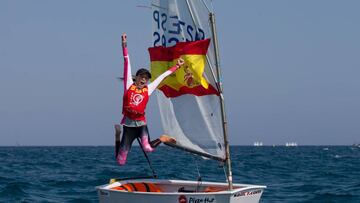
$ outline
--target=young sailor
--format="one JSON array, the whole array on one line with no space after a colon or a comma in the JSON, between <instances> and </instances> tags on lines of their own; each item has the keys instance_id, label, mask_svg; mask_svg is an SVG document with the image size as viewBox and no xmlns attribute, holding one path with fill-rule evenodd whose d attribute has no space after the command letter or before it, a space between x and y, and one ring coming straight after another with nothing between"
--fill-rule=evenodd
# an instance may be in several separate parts
<instances>
[{"instance_id":1,"label":"young sailor","mask_svg":"<svg viewBox=\"0 0 360 203\"><path fill-rule=\"evenodd\" d=\"M171 67L165 72L148 85L147 84L152 75L147 69L139 69L136 73L135 79L133 82L131 71L130 61L127 48L127 38L126 34L122 34L122 44L124 60L124 85L123 106L122 110L123 118L121 122L123 126L123 134L120 142L120 146L116 153L116 157L117 161L120 165L124 165L126 162L127 155L131 147L132 143L136 138L140 138L142 147L147 152L152 152L154 147L155 147L163 141L174 141L167 137L162 137L149 144L149 134L145 114L145 110L150 96L161 82L161 81L174 72L181 66L184 64L184 60L180 58L175 66ZM114 126L118 133L119 126Z\"/></svg>"}]
</instances>

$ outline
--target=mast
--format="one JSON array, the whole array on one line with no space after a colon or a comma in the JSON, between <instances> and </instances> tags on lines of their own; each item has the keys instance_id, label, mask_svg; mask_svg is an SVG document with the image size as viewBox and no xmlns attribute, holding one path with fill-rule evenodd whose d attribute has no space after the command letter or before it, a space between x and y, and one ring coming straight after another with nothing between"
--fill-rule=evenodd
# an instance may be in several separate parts
<instances>
[{"instance_id":1,"label":"mast","mask_svg":"<svg viewBox=\"0 0 360 203\"><path fill-rule=\"evenodd\" d=\"M223 126L223 130L225 149L226 157L225 161L227 166L227 178L229 189L230 190L234 189L233 188L232 173L231 164L230 153L230 149L228 139L227 121L225 109L225 105L223 93L223 89L221 80L220 61L218 45L218 41L217 37L215 19L215 14L209 9L204 1L202 1L205 6L209 12L209 17L212 35L213 37L213 41L215 56L215 64L217 72L216 79L214 73L211 67L210 68L212 74L214 78L217 82L217 88L219 92L219 96L221 112L221 118ZM192 19L195 26L197 27L197 23L196 22L190 5L188 0L186 0L186 3L190 13ZM209 62L209 60L207 57L207 61Z\"/></svg>"},{"instance_id":2,"label":"mast","mask_svg":"<svg viewBox=\"0 0 360 203\"><path fill-rule=\"evenodd\" d=\"M228 183L229 187L229 191L233 189L232 176L231 164L230 153L228 138L227 121L225 109L225 104L224 100L222 83L221 76L219 59L220 59L219 55L218 42L216 30L215 17L214 13L210 12L209 15L211 25L211 29L213 36L213 40L215 56L215 64L217 72L217 79L219 92L220 96L219 97L221 109L221 116L223 127L224 142L225 146L226 154L227 176Z\"/></svg>"}]
</instances>

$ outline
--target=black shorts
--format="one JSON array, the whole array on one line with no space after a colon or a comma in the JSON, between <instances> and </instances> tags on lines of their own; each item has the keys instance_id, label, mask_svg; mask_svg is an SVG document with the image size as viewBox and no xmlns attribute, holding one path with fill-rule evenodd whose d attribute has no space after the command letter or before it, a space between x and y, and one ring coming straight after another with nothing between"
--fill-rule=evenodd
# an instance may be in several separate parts
<instances>
[{"instance_id":1,"label":"black shorts","mask_svg":"<svg viewBox=\"0 0 360 203\"><path fill-rule=\"evenodd\" d=\"M123 128L123 133L122 138L120 144L120 150L129 151L134 140L134 139L139 138L140 138L143 136L148 136L148 140L150 140L149 133L147 125L136 127L128 127L124 125Z\"/></svg>"}]
</instances>

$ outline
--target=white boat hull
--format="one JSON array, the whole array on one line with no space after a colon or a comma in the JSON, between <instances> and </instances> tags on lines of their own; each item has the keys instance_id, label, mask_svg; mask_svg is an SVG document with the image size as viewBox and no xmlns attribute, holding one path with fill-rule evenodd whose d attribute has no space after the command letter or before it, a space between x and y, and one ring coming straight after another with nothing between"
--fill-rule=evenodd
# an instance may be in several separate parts
<instances>
[{"instance_id":1,"label":"white boat hull","mask_svg":"<svg viewBox=\"0 0 360 203\"><path fill-rule=\"evenodd\" d=\"M241 184L234 184L234 189L231 191L224 189L227 187L227 183L206 182L201 182L201 185L196 181L168 180L146 179L142 180L121 181L97 187L98 194L100 203L117 203L121 202L128 203L258 203L263 192L266 186L262 186ZM129 183L129 182L134 183L142 182L153 183L160 186L162 190L161 192L140 192L136 191L130 192L123 190L113 190L114 187ZM220 191L204 191L204 188L210 188L208 187L217 188L225 188ZM179 192L180 188L185 188L188 192ZM197 192L191 191L197 188Z\"/></svg>"}]
</instances>

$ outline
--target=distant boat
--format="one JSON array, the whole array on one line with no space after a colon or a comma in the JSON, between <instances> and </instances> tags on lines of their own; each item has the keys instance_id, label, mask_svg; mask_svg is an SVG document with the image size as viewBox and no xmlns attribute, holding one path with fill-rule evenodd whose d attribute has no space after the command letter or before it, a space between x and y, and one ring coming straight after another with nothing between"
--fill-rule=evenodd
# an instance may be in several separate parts
<instances>
[{"instance_id":1,"label":"distant boat","mask_svg":"<svg viewBox=\"0 0 360 203\"><path fill-rule=\"evenodd\" d=\"M253 146L263 146L263 143L261 142L254 142Z\"/></svg>"},{"instance_id":2,"label":"distant boat","mask_svg":"<svg viewBox=\"0 0 360 203\"><path fill-rule=\"evenodd\" d=\"M285 146L288 147L296 147L299 145L295 142L286 142Z\"/></svg>"}]
</instances>

